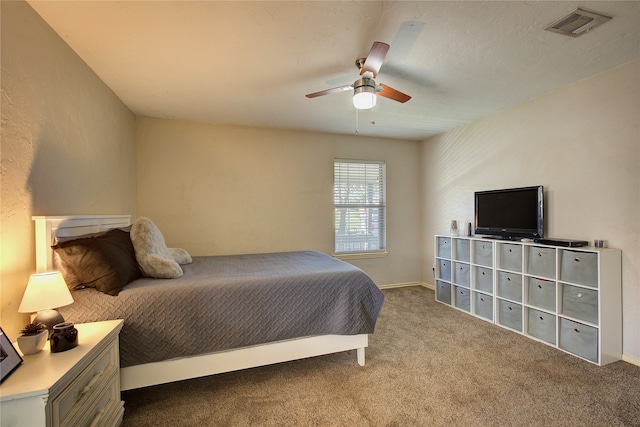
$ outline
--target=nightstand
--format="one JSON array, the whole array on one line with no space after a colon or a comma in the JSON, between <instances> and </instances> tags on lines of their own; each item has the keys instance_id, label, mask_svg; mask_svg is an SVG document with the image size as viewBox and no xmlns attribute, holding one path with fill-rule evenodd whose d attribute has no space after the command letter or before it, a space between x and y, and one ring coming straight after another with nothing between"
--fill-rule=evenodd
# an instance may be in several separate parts
<instances>
[{"instance_id":1,"label":"nightstand","mask_svg":"<svg viewBox=\"0 0 640 427\"><path fill-rule=\"evenodd\" d=\"M51 353L47 343L44 350L34 355L23 356L24 362L0 386L0 423L1 427L20 426L30 427L85 426L117 426L121 423L124 412L124 403L120 398L119 333L123 325L122 319L91 323L77 324L78 334L78 346L70 350L59 353Z\"/></svg>"}]
</instances>

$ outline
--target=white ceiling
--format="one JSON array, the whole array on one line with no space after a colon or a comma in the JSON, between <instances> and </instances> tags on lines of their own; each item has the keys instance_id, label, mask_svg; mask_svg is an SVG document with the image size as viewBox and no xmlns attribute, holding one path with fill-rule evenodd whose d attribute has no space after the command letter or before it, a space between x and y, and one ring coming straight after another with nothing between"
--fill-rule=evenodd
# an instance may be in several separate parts
<instances>
[{"instance_id":1,"label":"white ceiling","mask_svg":"<svg viewBox=\"0 0 640 427\"><path fill-rule=\"evenodd\" d=\"M353 134L358 127L359 134L419 141L640 57L640 2L636 1L505 1L341 2L303 1L31 1L32 6L136 115L262 127ZM353 83L358 76L355 60L366 55L375 40L392 45L376 80L413 96L405 105L381 97L374 109L359 111L358 126L349 91L308 100L304 94ZM576 39L543 30L546 26L580 7L611 15L614 19Z\"/></svg>"}]
</instances>

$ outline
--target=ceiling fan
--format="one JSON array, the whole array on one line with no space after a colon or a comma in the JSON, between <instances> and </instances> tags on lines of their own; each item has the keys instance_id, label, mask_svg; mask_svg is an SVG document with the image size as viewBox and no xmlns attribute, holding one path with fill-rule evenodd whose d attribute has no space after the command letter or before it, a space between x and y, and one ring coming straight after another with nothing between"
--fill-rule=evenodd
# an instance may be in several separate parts
<instances>
[{"instance_id":1,"label":"ceiling fan","mask_svg":"<svg viewBox=\"0 0 640 427\"><path fill-rule=\"evenodd\" d=\"M354 107L358 109L368 109L376 106L376 95L377 95L403 103L407 102L411 97L395 89L383 84L377 84L375 80L390 47L388 43L374 42L366 58L359 58L354 62L360 71L361 78L357 80L352 84L333 88L305 95L310 98L351 90L354 92L353 101Z\"/></svg>"}]
</instances>

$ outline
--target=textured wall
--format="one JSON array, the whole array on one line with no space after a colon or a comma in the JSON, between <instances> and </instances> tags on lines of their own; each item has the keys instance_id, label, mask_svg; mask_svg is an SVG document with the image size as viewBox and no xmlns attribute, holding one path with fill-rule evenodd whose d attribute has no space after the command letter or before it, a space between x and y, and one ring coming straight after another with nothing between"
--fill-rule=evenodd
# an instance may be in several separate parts
<instances>
[{"instance_id":1,"label":"textured wall","mask_svg":"<svg viewBox=\"0 0 640 427\"><path fill-rule=\"evenodd\" d=\"M433 284L433 234L448 234L450 220L456 219L465 223L473 220L473 191L541 184L545 186L546 222L545 236L593 241L597 239L607 240L610 247L622 249L623 291L623 329L624 353L640 360L640 233L640 61L635 61L485 118L451 132L430 139L422 143L423 184L422 202L425 214L423 280Z\"/></svg>"},{"instance_id":2,"label":"textured wall","mask_svg":"<svg viewBox=\"0 0 640 427\"><path fill-rule=\"evenodd\" d=\"M387 164L387 197L388 257L352 262L364 269L379 285L420 280L419 201L419 143L414 142L312 133L214 125L139 117L137 122L138 168L138 210L140 215L152 218L164 233L169 245L183 247L195 255L267 252L307 249L333 254L333 158L385 160Z\"/></svg>"},{"instance_id":3,"label":"textured wall","mask_svg":"<svg viewBox=\"0 0 640 427\"><path fill-rule=\"evenodd\" d=\"M135 152L135 117L113 93L31 8L27 3L1 1L1 62L2 66L1 189L1 325L12 340L29 317L16 312L29 276L35 269L34 228L31 215L136 213Z\"/></svg>"}]
</instances>

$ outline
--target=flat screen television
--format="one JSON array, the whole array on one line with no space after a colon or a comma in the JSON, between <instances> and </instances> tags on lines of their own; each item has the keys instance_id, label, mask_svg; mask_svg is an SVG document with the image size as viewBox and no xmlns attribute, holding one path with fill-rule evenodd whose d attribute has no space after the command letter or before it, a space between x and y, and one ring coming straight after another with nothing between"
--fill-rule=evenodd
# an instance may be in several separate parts
<instances>
[{"instance_id":1,"label":"flat screen television","mask_svg":"<svg viewBox=\"0 0 640 427\"><path fill-rule=\"evenodd\" d=\"M475 234L489 236L502 239L542 238L544 225L543 186L536 186L475 192Z\"/></svg>"}]
</instances>

